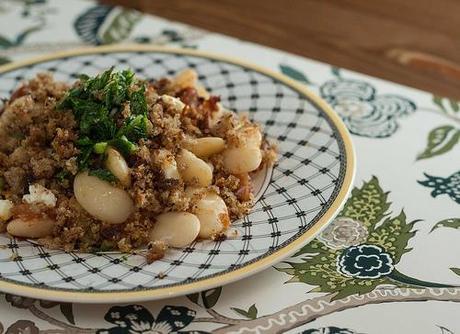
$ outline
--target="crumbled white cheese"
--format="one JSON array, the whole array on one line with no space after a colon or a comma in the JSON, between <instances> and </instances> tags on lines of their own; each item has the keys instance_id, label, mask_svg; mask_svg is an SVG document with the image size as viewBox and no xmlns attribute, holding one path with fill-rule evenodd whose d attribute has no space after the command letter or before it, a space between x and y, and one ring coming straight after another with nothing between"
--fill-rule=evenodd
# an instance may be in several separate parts
<instances>
[{"instance_id":1,"label":"crumbled white cheese","mask_svg":"<svg viewBox=\"0 0 460 334\"><path fill-rule=\"evenodd\" d=\"M13 206L13 202L9 200L0 200L0 220L3 221L7 221L10 217L11 219L11 210Z\"/></svg>"},{"instance_id":2,"label":"crumbled white cheese","mask_svg":"<svg viewBox=\"0 0 460 334\"><path fill-rule=\"evenodd\" d=\"M166 104L167 106L171 108L175 111L177 112L181 112L184 109L185 105L180 99L169 95L162 95L161 98L162 102Z\"/></svg>"},{"instance_id":3,"label":"crumbled white cheese","mask_svg":"<svg viewBox=\"0 0 460 334\"><path fill-rule=\"evenodd\" d=\"M39 184L34 184L29 186L29 194L24 195L23 197L23 201L30 204L42 203L46 205L46 206L53 207L56 205L57 200L55 196L51 191L44 187Z\"/></svg>"},{"instance_id":4,"label":"crumbled white cheese","mask_svg":"<svg viewBox=\"0 0 460 334\"><path fill-rule=\"evenodd\" d=\"M166 179L180 179L180 176L178 170L176 161L174 157L171 152L165 149L161 149L154 153L154 158L157 163L160 164L162 170Z\"/></svg>"}]
</instances>

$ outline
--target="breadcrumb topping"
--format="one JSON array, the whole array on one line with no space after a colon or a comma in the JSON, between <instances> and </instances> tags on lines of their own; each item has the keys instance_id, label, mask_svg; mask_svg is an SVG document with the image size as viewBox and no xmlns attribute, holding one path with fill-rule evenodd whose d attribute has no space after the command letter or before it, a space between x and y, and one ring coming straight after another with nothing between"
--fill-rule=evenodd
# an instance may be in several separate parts
<instances>
[{"instance_id":1,"label":"breadcrumb topping","mask_svg":"<svg viewBox=\"0 0 460 334\"><path fill-rule=\"evenodd\" d=\"M229 216L218 217L226 229L231 225L231 221L247 214L252 206L254 199L250 173L234 175L229 173L224 166L222 152L202 159L212 166L213 184L192 193L180 176L175 158L182 148L185 140L213 136L224 139L227 147L239 147L248 144L244 131L260 131L259 127L248 119L227 111L220 105L218 97L209 95L197 82L195 71L189 71L173 80L162 79L146 85L145 96L147 107L146 138L139 139L135 151L126 158L131 180L129 186L115 185L125 190L132 199L135 210L124 223L114 225L94 218L77 201L73 192L73 179L80 169L78 159L82 149L76 144L82 137L77 120L70 108L58 110L57 106L71 87L66 83L55 81L51 74L43 73L25 83L15 91L0 112L0 232L5 231L6 221L12 216L44 216L56 220L52 234L37 241L41 244L54 249L93 251L119 250L127 253L148 245L147 260L152 262L162 257L168 246L160 240L150 240L150 232L155 223L155 217L161 213L172 211L191 211L206 191L211 190L220 196L226 204ZM261 146L263 165L273 164L276 159L276 150L263 138ZM133 116L132 104L123 103L116 119L118 126ZM225 234L214 237L221 240Z\"/></svg>"}]
</instances>

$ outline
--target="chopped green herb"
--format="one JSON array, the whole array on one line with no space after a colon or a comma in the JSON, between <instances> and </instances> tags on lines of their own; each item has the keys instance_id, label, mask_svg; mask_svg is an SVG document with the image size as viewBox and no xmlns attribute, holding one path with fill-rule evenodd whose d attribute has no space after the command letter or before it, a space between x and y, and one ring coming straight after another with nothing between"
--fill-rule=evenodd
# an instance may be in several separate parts
<instances>
[{"instance_id":1,"label":"chopped green herb","mask_svg":"<svg viewBox=\"0 0 460 334\"><path fill-rule=\"evenodd\" d=\"M108 145L107 142L101 142L97 143L93 146L94 152L98 154L102 154L105 153L106 150Z\"/></svg>"},{"instance_id":2,"label":"chopped green herb","mask_svg":"<svg viewBox=\"0 0 460 334\"><path fill-rule=\"evenodd\" d=\"M130 98L130 109L132 114L137 115L146 115L148 110L147 109L147 104L145 96L145 85L142 85L141 88L136 91L132 92Z\"/></svg>"},{"instance_id":3,"label":"chopped green herb","mask_svg":"<svg viewBox=\"0 0 460 334\"><path fill-rule=\"evenodd\" d=\"M83 170L87 169L89 164L92 151L92 146L88 146L90 147L81 147L80 149L80 153L78 157L78 162L79 170Z\"/></svg>"},{"instance_id":4,"label":"chopped green herb","mask_svg":"<svg viewBox=\"0 0 460 334\"><path fill-rule=\"evenodd\" d=\"M112 182L116 182L117 180L117 178L109 171L105 169L94 169L96 170L91 170L89 171L89 175L98 177L99 178L105 181Z\"/></svg>"},{"instance_id":5,"label":"chopped green herb","mask_svg":"<svg viewBox=\"0 0 460 334\"><path fill-rule=\"evenodd\" d=\"M113 250L113 249L115 246L115 244L111 241L107 240L103 240L98 248L96 247L95 251L98 252L103 252Z\"/></svg>"},{"instance_id":6,"label":"chopped green herb","mask_svg":"<svg viewBox=\"0 0 460 334\"><path fill-rule=\"evenodd\" d=\"M71 109L78 123L80 139L75 143L80 152L78 159L79 170L90 170L90 174L112 182L116 179L108 171L95 169L95 166L100 166L102 155L109 145L120 151L124 156L128 156L137 150L137 142L143 138L147 138L147 128L148 122L147 115L148 109L145 94L145 84L134 77L134 73L129 70L115 72L113 67L94 77L81 74L79 83L69 90L58 106L59 109ZM120 124L117 115L126 103L129 103L131 115ZM135 91L132 87L138 87Z\"/></svg>"},{"instance_id":7,"label":"chopped green herb","mask_svg":"<svg viewBox=\"0 0 460 334\"><path fill-rule=\"evenodd\" d=\"M24 133L20 131L15 131L17 132L14 132L11 136L16 139L21 140L25 138L25 134Z\"/></svg>"},{"instance_id":8,"label":"chopped green herb","mask_svg":"<svg viewBox=\"0 0 460 334\"><path fill-rule=\"evenodd\" d=\"M83 170L88 168L90 158L93 151L94 142L90 139L87 137L82 137L76 141L76 146L80 149L80 153L77 160L79 168L79 170Z\"/></svg>"},{"instance_id":9,"label":"chopped green herb","mask_svg":"<svg viewBox=\"0 0 460 334\"><path fill-rule=\"evenodd\" d=\"M80 138L76 141L76 145L80 147L87 146L92 146L94 144L92 140L89 138L85 136Z\"/></svg>"},{"instance_id":10,"label":"chopped green herb","mask_svg":"<svg viewBox=\"0 0 460 334\"><path fill-rule=\"evenodd\" d=\"M113 73L108 82L105 86L103 90L105 97L105 102L106 106L109 110L116 106L120 106L122 102L128 99L129 88L133 82L134 77L134 73L128 70L125 70L121 72L117 72Z\"/></svg>"},{"instance_id":11,"label":"chopped green herb","mask_svg":"<svg viewBox=\"0 0 460 334\"><path fill-rule=\"evenodd\" d=\"M137 149L137 145L132 142L128 140L126 136L121 136L110 141L110 145L116 148L120 153L126 157L130 155L136 151Z\"/></svg>"},{"instance_id":12,"label":"chopped green herb","mask_svg":"<svg viewBox=\"0 0 460 334\"><path fill-rule=\"evenodd\" d=\"M71 175L70 172L64 169L63 169L55 175L55 177L58 181L62 183L63 182Z\"/></svg>"},{"instance_id":13,"label":"chopped green herb","mask_svg":"<svg viewBox=\"0 0 460 334\"><path fill-rule=\"evenodd\" d=\"M5 179L2 177L0 177L0 192L2 192L5 186Z\"/></svg>"},{"instance_id":14,"label":"chopped green herb","mask_svg":"<svg viewBox=\"0 0 460 334\"><path fill-rule=\"evenodd\" d=\"M136 142L142 138L147 138L147 124L148 120L146 115L131 115L125 122L122 127L118 131L116 136L126 136L128 140Z\"/></svg>"}]
</instances>

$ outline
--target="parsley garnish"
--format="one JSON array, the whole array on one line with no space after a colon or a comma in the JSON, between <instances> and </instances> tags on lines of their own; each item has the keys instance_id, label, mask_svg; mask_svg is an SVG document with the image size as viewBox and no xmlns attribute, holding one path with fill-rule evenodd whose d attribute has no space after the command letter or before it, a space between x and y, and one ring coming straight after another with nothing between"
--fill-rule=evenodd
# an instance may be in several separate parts
<instances>
[{"instance_id":1,"label":"parsley garnish","mask_svg":"<svg viewBox=\"0 0 460 334\"><path fill-rule=\"evenodd\" d=\"M125 136L128 140L136 142L143 138L147 138L147 124L148 120L146 114L140 115L131 115L125 122L121 128L117 131L117 137Z\"/></svg>"},{"instance_id":2,"label":"parsley garnish","mask_svg":"<svg viewBox=\"0 0 460 334\"><path fill-rule=\"evenodd\" d=\"M137 142L143 138L147 138L148 110L145 94L145 83L135 78L134 73L128 70L116 72L112 68L94 77L81 74L79 83L69 90L58 106L58 109L71 109L78 123L80 137L75 144L79 149L78 165L80 170L90 170L90 174L113 183L116 179L108 170L98 168L101 158L108 146L112 146L120 151L125 157L130 155L137 150ZM119 113L128 103L132 114L119 124L116 120Z\"/></svg>"},{"instance_id":3,"label":"parsley garnish","mask_svg":"<svg viewBox=\"0 0 460 334\"><path fill-rule=\"evenodd\" d=\"M62 170L58 172L55 176L55 177L58 181L62 183L63 182L68 179L68 178L71 174L70 172L64 169L62 169Z\"/></svg>"},{"instance_id":4,"label":"parsley garnish","mask_svg":"<svg viewBox=\"0 0 460 334\"><path fill-rule=\"evenodd\" d=\"M147 105L145 97L145 86L141 86L139 89L131 93L130 98L130 105L132 114L137 115L143 115L147 114Z\"/></svg>"},{"instance_id":5,"label":"parsley garnish","mask_svg":"<svg viewBox=\"0 0 460 334\"><path fill-rule=\"evenodd\" d=\"M117 181L117 178L109 171L105 169L95 169L89 171L89 175L96 176L101 179L109 182L113 182Z\"/></svg>"}]
</instances>

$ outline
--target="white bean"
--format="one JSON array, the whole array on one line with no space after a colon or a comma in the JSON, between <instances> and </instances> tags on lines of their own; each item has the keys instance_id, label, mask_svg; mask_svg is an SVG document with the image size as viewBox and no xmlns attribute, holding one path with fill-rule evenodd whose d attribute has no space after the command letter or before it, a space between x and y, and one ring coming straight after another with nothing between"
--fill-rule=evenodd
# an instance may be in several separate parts
<instances>
[{"instance_id":1,"label":"white bean","mask_svg":"<svg viewBox=\"0 0 460 334\"><path fill-rule=\"evenodd\" d=\"M200 227L199 238L208 239L228 228L230 221L227 208L225 203L219 195L209 192L206 196L197 202L193 211L200 221L201 229Z\"/></svg>"},{"instance_id":2,"label":"white bean","mask_svg":"<svg viewBox=\"0 0 460 334\"><path fill-rule=\"evenodd\" d=\"M179 174L177 164L175 159L171 152L165 149L158 149L153 155L154 161L158 164L159 164L161 168L166 179L180 179L180 175Z\"/></svg>"},{"instance_id":3,"label":"white bean","mask_svg":"<svg viewBox=\"0 0 460 334\"><path fill-rule=\"evenodd\" d=\"M200 222L196 215L186 212L170 212L164 213L156 217L156 222L150 234L151 241L158 241L160 240L165 242L172 247L183 247L188 245L194 241L198 235L200 230Z\"/></svg>"},{"instance_id":4,"label":"white bean","mask_svg":"<svg viewBox=\"0 0 460 334\"><path fill-rule=\"evenodd\" d=\"M243 136L245 142L245 146L247 147L254 148L260 148L262 141L262 136L261 132L258 127L252 126L248 127L246 127L240 130Z\"/></svg>"},{"instance_id":5,"label":"white bean","mask_svg":"<svg viewBox=\"0 0 460 334\"><path fill-rule=\"evenodd\" d=\"M211 129L217 125L217 124L221 119L224 115L232 113L232 112L222 107L222 106L219 102L218 104L218 109L217 111L212 113L210 118L209 119L209 128L211 128Z\"/></svg>"},{"instance_id":6,"label":"white bean","mask_svg":"<svg viewBox=\"0 0 460 334\"><path fill-rule=\"evenodd\" d=\"M224 150L225 146L225 142L222 138L216 137L202 137L204 138L188 139L183 142L183 147L191 152L200 158L206 158L214 154L219 153Z\"/></svg>"},{"instance_id":7,"label":"white bean","mask_svg":"<svg viewBox=\"0 0 460 334\"><path fill-rule=\"evenodd\" d=\"M176 158L178 165L180 174L185 182L188 184L197 185L204 187L208 186L212 183L213 173L211 167L207 163L196 156L191 152L183 148Z\"/></svg>"},{"instance_id":8,"label":"white bean","mask_svg":"<svg viewBox=\"0 0 460 334\"><path fill-rule=\"evenodd\" d=\"M193 87L197 90L198 96L208 99L210 96L209 92L197 81L198 77L196 71L190 69L186 69L178 74L172 81L173 85L180 90L186 88Z\"/></svg>"},{"instance_id":9,"label":"white bean","mask_svg":"<svg viewBox=\"0 0 460 334\"><path fill-rule=\"evenodd\" d=\"M19 218L15 219L8 223L7 227L7 231L10 235L18 237L31 238L39 238L44 237L52 233L55 221L49 218L43 217L39 218L35 218L27 219Z\"/></svg>"},{"instance_id":10,"label":"white bean","mask_svg":"<svg viewBox=\"0 0 460 334\"><path fill-rule=\"evenodd\" d=\"M208 99L210 98L210 94L202 84L198 83L196 83L195 86L198 96L202 97L203 98Z\"/></svg>"},{"instance_id":11,"label":"white bean","mask_svg":"<svg viewBox=\"0 0 460 334\"><path fill-rule=\"evenodd\" d=\"M0 221L6 221L11 218L12 215L11 210L13 207L13 202L9 200L0 200Z\"/></svg>"},{"instance_id":12,"label":"white bean","mask_svg":"<svg viewBox=\"0 0 460 334\"><path fill-rule=\"evenodd\" d=\"M172 83L175 86L179 89L182 89L190 87L195 87L197 80L197 72L191 69L187 69L182 71L177 75L173 78Z\"/></svg>"},{"instance_id":13,"label":"white bean","mask_svg":"<svg viewBox=\"0 0 460 334\"><path fill-rule=\"evenodd\" d=\"M123 186L128 187L131 185L131 179L130 170L124 157L116 150L110 147L106 151L106 155L105 166L119 181Z\"/></svg>"},{"instance_id":14,"label":"white bean","mask_svg":"<svg viewBox=\"0 0 460 334\"><path fill-rule=\"evenodd\" d=\"M168 95L163 95L162 94L161 99L166 105L177 113L180 113L185 108L185 104L178 98Z\"/></svg>"},{"instance_id":15,"label":"white bean","mask_svg":"<svg viewBox=\"0 0 460 334\"><path fill-rule=\"evenodd\" d=\"M262 155L261 150L257 148L243 147L238 148L234 148L226 149L223 153L223 162L225 167L229 173L234 174L240 174L250 172L256 170L260 166L262 159Z\"/></svg>"},{"instance_id":16,"label":"white bean","mask_svg":"<svg viewBox=\"0 0 460 334\"><path fill-rule=\"evenodd\" d=\"M94 217L103 221L113 224L118 224L123 222L130 216L134 209L133 201L125 190L116 187L107 182L102 180L95 176L91 176L86 172L82 172L75 177L74 184L74 193L77 200L82 207L90 214Z\"/></svg>"}]
</instances>

